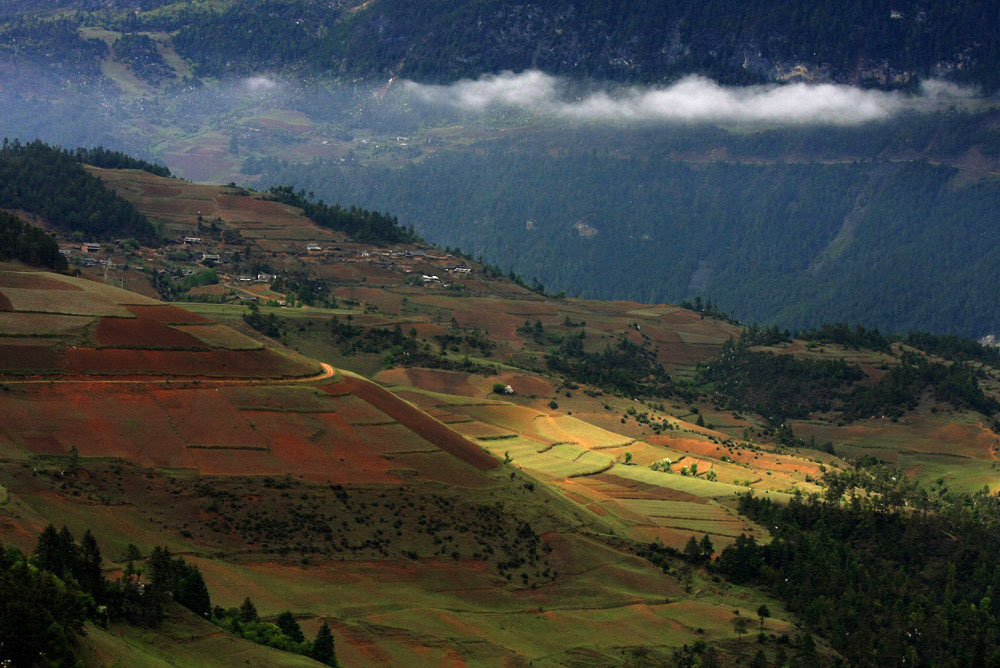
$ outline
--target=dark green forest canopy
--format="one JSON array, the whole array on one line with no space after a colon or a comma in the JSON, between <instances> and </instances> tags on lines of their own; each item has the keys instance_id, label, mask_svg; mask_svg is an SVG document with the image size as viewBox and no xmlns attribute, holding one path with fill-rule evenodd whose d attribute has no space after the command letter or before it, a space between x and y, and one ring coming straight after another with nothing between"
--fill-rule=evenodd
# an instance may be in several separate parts
<instances>
[{"instance_id":1,"label":"dark green forest canopy","mask_svg":"<svg viewBox=\"0 0 1000 668\"><path fill-rule=\"evenodd\" d=\"M0 151L0 207L22 210L39 216L65 232L77 232L96 239L116 237L132 237L145 243L156 243L157 231L149 220L83 168L79 161L89 156L108 166L138 166L146 164L115 153L97 149L68 152L36 141L25 144L5 141Z\"/></svg>"},{"instance_id":2,"label":"dark green forest canopy","mask_svg":"<svg viewBox=\"0 0 1000 668\"><path fill-rule=\"evenodd\" d=\"M31 265L44 267L59 271L67 268L66 258L60 253L57 242L52 236L9 213L0 210L0 260L17 260Z\"/></svg>"},{"instance_id":3,"label":"dark green forest canopy","mask_svg":"<svg viewBox=\"0 0 1000 668\"><path fill-rule=\"evenodd\" d=\"M780 598L810 631L826 638L851 666L862 668L967 668L1000 666L1000 569L996 557L1000 548L1000 497L986 493L929 498L926 491L911 484L903 473L879 465L834 476L827 502L815 499L783 505L745 495L740 502L740 511L754 521L769 527L775 539L766 547L743 535L723 551L717 569L734 582L761 585ZM873 494L868 497L856 497L845 507L837 503L841 491L858 486ZM800 665L822 665L811 661Z\"/></svg>"},{"instance_id":4,"label":"dark green forest canopy","mask_svg":"<svg viewBox=\"0 0 1000 668\"><path fill-rule=\"evenodd\" d=\"M655 82L695 72L736 84L773 79L779 67L804 61L838 80L879 85L885 78L905 82L943 73L993 91L1000 85L1000 33L1000 10L996 3L934 0L866 0L848 3L825 0L728 3L690 0L669 3L628 0L560 0L530 3L505 0L451 1L374 0L359 11L348 11L346 3L315 3L302 0L254 0L183 25L175 41L180 52L194 62L200 75L244 74L274 67L383 77L391 73L419 80L445 81L491 72L537 68L553 73L623 81Z\"/></svg>"}]
</instances>

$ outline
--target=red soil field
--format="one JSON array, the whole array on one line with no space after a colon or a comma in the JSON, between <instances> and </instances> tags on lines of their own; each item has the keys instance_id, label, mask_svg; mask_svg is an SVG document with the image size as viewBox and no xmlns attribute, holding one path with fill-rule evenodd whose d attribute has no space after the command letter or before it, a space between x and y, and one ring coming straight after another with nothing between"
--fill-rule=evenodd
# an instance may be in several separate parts
<instances>
[{"instance_id":1,"label":"red soil field","mask_svg":"<svg viewBox=\"0 0 1000 668\"><path fill-rule=\"evenodd\" d=\"M720 459L724 455L730 458L735 463L748 465L759 473L765 470L806 473L819 477L821 472L818 464L799 457L793 457L762 451L754 451L746 447L733 446L732 452L727 447L708 441L686 438L672 438L666 435L649 435L646 441L698 456ZM684 460L683 464L688 465L688 461Z\"/></svg>"},{"instance_id":2,"label":"red soil field","mask_svg":"<svg viewBox=\"0 0 1000 668\"><path fill-rule=\"evenodd\" d=\"M258 450L246 450L191 448L189 452L200 473L204 475L216 475L220 476L235 475L281 475L289 472L283 464L275 459L271 452Z\"/></svg>"},{"instance_id":3,"label":"red soil field","mask_svg":"<svg viewBox=\"0 0 1000 668\"><path fill-rule=\"evenodd\" d=\"M9 311L13 310L10 302L8 298L0 291L0 311Z\"/></svg>"},{"instance_id":4,"label":"red soil field","mask_svg":"<svg viewBox=\"0 0 1000 668\"><path fill-rule=\"evenodd\" d=\"M58 290L81 291L81 288L72 284L45 276L39 272L24 273L6 272L0 272L0 287L16 288L38 290Z\"/></svg>"},{"instance_id":5,"label":"red soil field","mask_svg":"<svg viewBox=\"0 0 1000 668\"><path fill-rule=\"evenodd\" d=\"M324 387L324 391L339 392L346 388L360 398L369 403L448 453L481 470L490 470L498 466L498 461L489 453L448 427L382 388L368 381L352 377L347 377L339 383Z\"/></svg>"},{"instance_id":6,"label":"red soil field","mask_svg":"<svg viewBox=\"0 0 1000 668\"><path fill-rule=\"evenodd\" d=\"M524 323L527 318L490 310L483 310L454 310L454 316L459 324L463 327L478 327L488 333L491 338L499 338L509 340L521 340L515 330Z\"/></svg>"},{"instance_id":7,"label":"red soil field","mask_svg":"<svg viewBox=\"0 0 1000 668\"><path fill-rule=\"evenodd\" d=\"M142 188L144 196L159 197L171 197L179 195L183 192L181 188L174 186L150 184L143 184Z\"/></svg>"},{"instance_id":8,"label":"red soil field","mask_svg":"<svg viewBox=\"0 0 1000 668\"><path fill-rule=\"evenodd\" d=\"M255 378L296 377L308 375L317 371L299 364L269 349L240 351L235 350L187 351L76 348L70 348L66 353L71 370L80 374L120 375L141 374L152 374L168 376L211 377L242 377Z\"/></svg>"},{"instance_id":9,"label":"red soil field","mask_svg":"<svg viewBox=\"0 0 1000 668\"><path fill-rule=\"evenodd\" d=\"M267 444L243 416L238 408L229 400L221 389L155 390L151 393L159 406L167 413L175 431L186 445L255 447L266 448Z\"/></svg>"},{"instance_id":10,"label":"red soil field","mask_svg":"<svg viewBox=\"0 0 1000 668\"><path fill-rule=\"evenodd\" d=\"M209 318L200 315L171 305L127 305L126 308L138 317L165 324L198 324L212 322Z\"/></svg>"},{"instance_id":11,"label":"red soil field","mask_svg":"<svg viewBox=\"0 0 1000 668\"><path fill-rule=\"evenodd\" d=\"M96 334L98 345L112 347L135 347L148 349L171 348L198 349L204 350L208 348L203 342L188 334L169 327L158 321L142 317L132 318L120 318L102 317L99 322Z\"/></svg>"},{"instance_id":12,"label":"red soil field","mask_svg":"<svg viewBox=\"0 0 1000 668\"><path fill-rule=\"evenodd\" d=\"M399 466L376 453L368 452L353 430L334 414L303 414L267 412L255 413L246 412L245 416L270 447L271 454L288 472L314 480L325 480L346 485L376 483L399 484L400 480L387 471Z\"/></svg>"},{"instance_id":13,"label":"red soil field","mask_svg":"<svg viewBox=\"0 0 1000 668\"><path fill-rule=\"evenodd\" d=\"M0 374L5 370L40 370L61 369L65 368L67 361L63 354L46 345L0 344Z\"/></svg>"},{"instance_id":14,"label":"red soil field","mask_svg":"<svg viewBox=\"0 0 1000 668\"><path fill-rule=\"evenodd\" d=\"M469 383L469 374L465 373L448 371L411 368L397 368L381 372L376 377L377 381L392 385L404 385L417 387L429 391L469 397L478 396L482 393Z\"/></svg>"},{"instance_id":15,"label":"red soil field","mask_svg":"<svg viewBox=\"0 0 1000 668\"><path fill-rule=\"evenodd\" d=\"M638 499L680 501L702 504L708 504L708 499L679 490L662 487L625 478L613 474L603 473L589 477L594 480L603 483L599 491L615 498L628 499ZM581 480L582 485L587 481Z\"/></svg>"},{"instance_id":16,"label":"red soil field","mask_svg":"<svg viewBox=\"0 0 1000 668\"><path fill-rule=\"evenodd\" d=\"M265 220L269 222L289 224L296 226L303 226L314 227L306 219L295 213L290 212L286 206L278 202L262 200L251 197L219 194L214 198L225 215L225 219L238 221L243 220L255 222ZM319 231L320 234L325 236L329 232Z\"/></svg>"},{"instance_id":17,"label":"red soil field","mask_svg":"<svg viewBox=\"0 0 1000 668\"><path fill-rule=\"evenodd\" d=\"M552 384L546 380L538 377L521 374L501 374L498 381L506 384L510 384L513 389L520 394L533 394L544 396L553 394L555 390Z\"/></svg>"},{"instance_id":18,"label":"red soil field","mask_svg":"<svg viewBox=\"0 0 1000 668\"><path fill-rule=\"evenodd\" d=\"M35 385L30 392L10 394L0 406L0 421L14 433L20 434L28 450L44 454L66 454L74 444L82 456L123 457L148 466L192 467L192 462L166 415L145 387L80 384Z\"/></svg>"}]
</instances>

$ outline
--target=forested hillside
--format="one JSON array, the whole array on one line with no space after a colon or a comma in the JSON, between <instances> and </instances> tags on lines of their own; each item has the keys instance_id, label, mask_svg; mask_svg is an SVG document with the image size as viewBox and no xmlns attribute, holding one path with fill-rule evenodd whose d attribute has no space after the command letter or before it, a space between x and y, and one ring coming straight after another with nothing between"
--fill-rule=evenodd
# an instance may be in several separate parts
<instances>
[{"instance_id":1,"label":"forested hillside","mask_svg":"<svg viewBox=\"0 0 1000 668\"><path fill-rule=\"evenodd\" d=\"M22 221L17 217L0 210L0 260L14 259L29 264L59 270L65 269L67 265L65 258L60 254L56 240L41 230Z\"/></svg>"},{"instance_id":2,"label":"forested hillside","mask_svg":"<svg viewBox=\"0 0 1000 668\"><path fill-rule=\"evenodd\" d=\"M400 219L436 244L456 246L529 277L536 277L551 289L587 297L677 302L701 293L742 319L802 327L833 320L856 322L890 331L924 330L977 337L1000 330L1000 270L996 220L1000 180L923 161L772 164L680 162L648 151L632 157L586 152L548 153L548 147L518 150L509 142L498 142L480 153L442 153L401 168L343 167L320 163L295 166L270 161L247 164L250 171L263 171L265 182L294 183L328 199L399 212Z\"/></svg>"},{"instance_id":3,"label":"forested hillside","mask_svg":"<svg viewBox=\"0 0 1000 668\"><path fill-rule=\"evenodd\" d=\"M322 10L312 3L261 0L239 4L207 20L185 25L176 39L179 49L206 74L255 71L263 66L294 66L359 75L384 76L391 73L421 80L446 80L508 69L538 68L549 72L606 79L653 82L696 71L733 84L773 79L799 62L836 80L902 86L914 78L948 73L994 91L1000 83L997 72L999 8L994 3L872 0L843 4L826 0L731 3L685 1L670 3L577 0L537 3L491 0L484 2L381 0L365 3L360 11L348 11L340 2Z\"/></svg>"},{"instance_id":4,"label":"forested hillside","mask_svg":"<svg viewBox=\"0 0 1000 668\"><path fill-rule=\"evenodd\" d=\"M215 3L146 1L137 3L75 1L31 3L18 0L0 9L0 18L28 14L50 16L58 9L71 8L79 13L59 15L63 21L127 31L178 31L173 43L203 77L281 70L347 77L387 78L396 75L424 81L444 81L504 70L540 69L556 74L631 82L659 82L696 72L733 84L778 80L802 66L808 77L887 87L906 86L926 77L945 76L993 91L1000 87L1000 33L1000 7L995 3L931 0L865 0L848 4L825 0L730 3L687 0L669 3L578 0L527 3L510 0L412 2L408 0L335 1L321 4L304 0L259 0ZM22 43L61 45L44 34L56 23L31 24L19 34ZM38 52L38 56L66 62L89 57L76 45L77 55L65 48ZM1 38L9 46L13 32Z\"/></svg>"},{"instance_id":5,"label":"forested hillside","mask_svg":"<svg viewBox=\"0 0 1000 668\"><path fill-rule=\"evenodd\" d=\"M101 149L81 150L74 153L51 147L38 140L25 144L4 141L0 154L0 207L26 211L39 216L67 232L76 232L96 238L133 237L146 243L156 241L156 230L149 220L86 171L80 163L89 158L106 165L135 168L145 165L160 171L165 169L114 152Z\"/></svg>"}]
</instances>

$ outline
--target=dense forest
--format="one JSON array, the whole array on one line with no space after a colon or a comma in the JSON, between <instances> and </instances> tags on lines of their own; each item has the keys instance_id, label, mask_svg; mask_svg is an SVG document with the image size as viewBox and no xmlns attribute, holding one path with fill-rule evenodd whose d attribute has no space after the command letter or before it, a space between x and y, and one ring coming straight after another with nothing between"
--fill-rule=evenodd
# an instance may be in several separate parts
<instances>
[{"instance_id":1,"label":"dense forest","mask_svg":"<svg viewBox=\"0 0 1000 668\"><path fill-rule=\"evenodd\" d=\"M0 153L0 207L23 210L41 217L67 233L77 232L90 238L131 237L146 243L154 243L157 238L156 230L150 221L83 168L80 160L91 154L106 165L124 166L144 164L102 149L82 150L79 154L51 147L39 141L24 144L4 140Z\"/></svg>"},{"instance_id":2,"label":"dense forest","mask_svg":"<svg viewBox=\"0 0 1000 668\"><path fill-rule=\"evenodd\" d=\"M134 74L139 78L155 86L159 85L162 81L176 78L176 73L166 62L157 47L155 42L147 35L131 33L125 33L114 42L112 47L116 60L129 65Z\"/></svg>"},{"instance_id":3,"label":"dense forest","mask_svg":"<svg viewBox=\"0 0 1000 668\"><path fill-rule=\"evenodd\" d=\"M91 80L101 77L100 63L108 54L108 47L103 41L96 39L84 39L78 32L79 20L64 18L53 20L40 20L30 17L15 16L7 23L0 21L0 62L9 61L19 66L29 63L54 68L57 72L75 77L83 76Z\"/></svg>"},{"instance_id":4,"label":"dense forest","mask_svg":"<svg viewBox=\"0 0 1000 668\"><path fill-rule=\"evenodd\" d=\"M199 76L241 75L269 71L384 79L394 75L425 81L446 81L493 72L534 68L573 77L647 83L671 80L685 74L700 73L732 85L776 80L799 64L831 80L884 87L905 87L925 78L943 76L977 85L987 94L1000 88L1000 39L994 27L1000 23L1000 8L994 3L933 0L865 0L848 4L825 0L730 3L687 0L669 3L579 0L528 3L511 0L442 1L374 0L359 7L345 0L319 3L302 0L253 0L249 2L198 3L143 0L135 2L80 0L30 2L12 0L0 8L0 18L21 22L17 35L25 45L34 45L33 58L77 70L93 60L87 49L105 47L101 42L80 49L81 41L66 32L86 23L130 33L149 30L175 32L175 48L193 63ZM129 52L152 54L133 38Z\"/></svg>"},{"instance_id":5,"label":"dense forest","mask_svg":"<svg viewBox=\"0 0 1000 668\"><path fill-rule=\"evenodd\" d=\"M818 360L753 350L753 329L750 336L725 343L719 357L701 366L697 375L702 388L716 395L730 409L752 410L774 424L780 424L790 418L804 418L814 412L835 412L840 419L851 420L883 415L896 418L917 407L923 394L928 391L939 401L961 409L971 409L991 418L1000 408L1000 404L984 392L975 371L963 362L976 359L969 354L963 357L953 357L950 363L929 360L923 353L904 351L900 360L874 383L859 384L866 376L858 366L841 360ZM928 351L935 351L935 341L945 338L927 334L912 334L902 340L909 342L924 340L929 342ZM975 342L967 341L963 348L971 352L974 346L987 350ZM876 340L875 346L861 345L855 346L881 350L881 342ZM939 349L948 360L949 348ZM821 331L838 328L824 327Z\"/></svg>"},{"instance_id":6,"label":"dense forest","mask_svg":"<svg viewBox=\"0 0 1000 668\"><path fill-rule=\"evenodd\" d=\"M323 197L396 212L431 242L459 247L491 263L510 264L517 273L535 277L553 289L588 298L678 302L698 294L711 297L719 308L741 319L802 329L838 319L890 331L933 331L977 338L1000 330L1000 246L994 221L1000 186L996 179L925 161L892 160L773 162L759 158L746 163L681 161L675 153L674 133L661 129L662 143L649 131L651 147L645 150L573 150L561 141L534 145L512 139L483 144L474 152L441 152L399 168L335 164L328 162L294 165L268 160L248 161L246 171L263 174L263 183L293 183ZM731 140L732 146L804 145L823 133L803 131L789 135L763 135ZM893 132L869 130L842 138L880 137L891 146ZM961 151L958 137L943 142Z\"/></svg>"},{"instance_id":7,"label":"dense forest","mask_svg":"<svg viewBox=\"0 0 1000 668\"><path fill-rule=\"evenodd\" d=\"M774 538L765 546L744 535L723 551L716 567L731 581L764 586L798 616L808 630L823 637L855 668L993 668L1000 665L1000 570L996 558L1000 548L998 497L985 492L932 499L901 473L874 462L859 462L857 469L829 476L827 499L794 500L786 505L744 495L739 510L751 519L769 527ZM842 491L857 488L860 494L852 493L845 506L839 503ZM793 665L823 665L815 655Z\"/></svg>"},{"instance_id":8,"label":"dense forest","mask_svg":"<svg viewBox=\"0 0 1000 668\"><path fill-rule=\"evenodd\" d=\"M730 3L687 1L668 3L578 0L532 3L496 0L469 2L382 0L366 3L360 11L346 11L345 3L318 4L296 0L254 0L183 26L174 43L204 76L253 72L276 67L382 77L395 74L419 80L445 81L490 72L536 68L577 77L645 82L664 81L693 71L738 84L771 80L800 62L837 80L878 85L906 85L916 78L946 74L993 91L999 87L1000 38L994 28L1000 21L1000 10L995 3L945 2L938 0L869 0L845 4L826 0Z\"/></svg>"},{"instance_id":9,"label":"dense forest","mask_svg":"<svg viewBox=\"0 0 1000 668\"><path fill-rule=\"evenodd\" d=\"M24 222L17 217L4 211L0 211L0 260L17 260L31 265L44 267L59 271L67 268L66 259L59 252L58 244L54 238L40 229Z\"/></svg>"}]
</instances>

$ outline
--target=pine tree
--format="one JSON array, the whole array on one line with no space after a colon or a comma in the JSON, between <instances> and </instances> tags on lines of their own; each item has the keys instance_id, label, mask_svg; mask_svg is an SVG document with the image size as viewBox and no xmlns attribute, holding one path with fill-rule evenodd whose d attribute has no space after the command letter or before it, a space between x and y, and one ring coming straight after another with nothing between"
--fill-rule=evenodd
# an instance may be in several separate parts
<instances>
[{"instance_id":1,"label":"pine tree","mask_svg":"<svg viewBox=\"0 0 1000 668\"><path fill-rule=\"evenodd\" d=\"M766 618L770 617L771 615L769 608L763 603L757 610L757 614L760 620L760 627L763 628Z\"/></svg>"},{"instance_id":2,"label":"pine tree","mask_svg":"<svg viewBox=\"0 0 1000 668\"><path fill-rule=\"evenodd\" d=\"M65 559L59 534L54 525L48 524L40 535L34 553L34 562L40 568L61 576L64 569Z\"/></svg>"},{"instance_id":3,"label":"pine tree","mask_svg":"<svg viewBox=\"0 0 1000 668\"><path fill-rule=\"evenodd\" d=\"M208 618L211 614L211 606L210 595L199 568L192 566L188 566L188 573L178 582L177 601L200 616Z\"/></svg>"},{"instance_id":4,"label":"pine tree","mask_svg":"<svg viewBox=\"0 0 1000 668\"><path fill-rule=\"evenodd\" d=\"M60 552L61 550L63 571L72 576L77 578L80 560L80 551L73 536L65 524L59 533Z\"/></svg>"},{"instance_id":5,"label":"pine tree","mask_svg":"<svg viewBox=\"0 0 1000 668\"><path fill-rule=\"evenodd\" d=\"M151 586L161 594L165 594L173 591L174 583L172 560L169 548L157 546L153 550L147 562L148 575Z\"/></svg>"},{"instance_id":6,"label":"pine tree","mask_svg":"<svg viewBox=\"0 0 1000 668\"><path fill-rule=\"evenodd\" d=\"M102 556L96 540L88 528L81 539L79 566L77 579L81 587L85 592L89 593L99 602L103 601L105 590L105 582L102 571Z\"/></svg>"},{"instance_id":7,"label":"pine tree","mask_svg":"<svg viewBox=\"0 0 1000 668\"><path fill-rule=\"evenodd\" d=\"M255 606L249 597L246 597L244 602L240 607L240 618L247 623L259 621L259 616Z\"/></svg>"},{"instance_id":8,"label":"pine tree","mask_svg":"<svg viewBox=\"0 0 1000 668\"><path fill-rule=\"evenodd\" d=\"M705 533L699 544L701 552L702 558L706 562L710 560L714 553L714 547L709 536Z\"/></svg>"},{"instance_id":9,"label":"pine tree","mask_svg":"<svg viewBox=\"0 0 1000 668\"><path fill-rule=\"evenodd\" d=\"M686 560L692 563L699 563L701 560L701 556L702 552L695 537L692 535L689 539L684 548L683 553Z\"/></svg>"},{"instance_id":10,"label":"pine tree","mask_svg":"<svg viewBox=\"0 0 1000 668\"><path fill-rule=\"evenodd\" d=\"M277 617L276 624L281 631L288 637L295 642L300 643L306 641L300 626L294 616L290 611L284 611Z\"/></svg>"},{"instance_id":11,"label":"pine tree","mask_svg":"<svg viewBox=\"0 0 1000 668\"><path fill-rule=\"evenodd\" d=\"M142 554L138 547L133 543L129 543L122 558L126 563L125 571L126 575L131 575L136 572L135 565L135 561L142 559Z\"/></svg>"},{"instance_id":12,"label":"pine tree","mask_svg":"<svg viewBox=\"0 0 1000 668\"><path fill-rule=\"evenodd\" d=\"M315 660L330 666L337 666L334 650L334 640L328 624L325 620L318 632L311 651L310 656Z\"/></svg>"}]
</instances>

